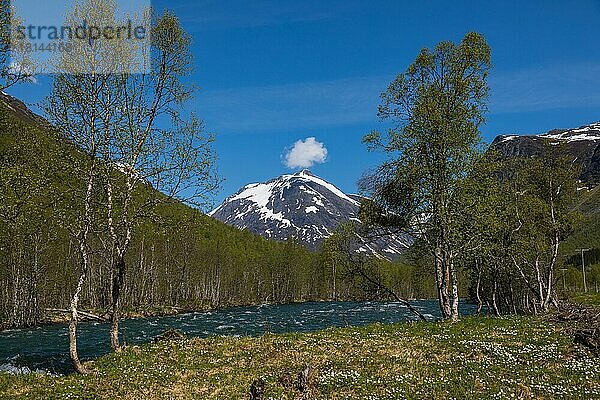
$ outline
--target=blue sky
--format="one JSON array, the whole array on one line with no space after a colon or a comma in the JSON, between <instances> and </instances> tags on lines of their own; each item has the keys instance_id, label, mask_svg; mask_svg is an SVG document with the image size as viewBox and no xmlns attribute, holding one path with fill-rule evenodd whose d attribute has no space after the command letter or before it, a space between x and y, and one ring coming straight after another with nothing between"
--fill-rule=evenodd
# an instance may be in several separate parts
<instances>
[{"instance_id":1,"label":"blue sky","mask_svg":"<svg viewBox=\"0 0 600 400\"><path fill-rule=\"evenodd\" d=\"M220 172L226 180L216 200L220 201L247 183L264 180L292 171L284 165L284 154L297 140L314 137L327 148L327 161L310 169L350 193L356 192L356 180L381 159L380 155L367 153L360 138L371 130L382 126L375 115L379 94L396 74L405 70L422 47L430 47L443 40L459 41L466 32L474 30L484 34L492 49L494 68L490 77L492 92L488 122L482 129L486 139L491 140L497 134L541 133L553 128L574 127L600 120L600 0L562 1L513 1L493 2L471 1L294 1L163 0L152 3L159 8L169 7L179 15L184 26L193 36L196 71L193 78L201 88L190 108L202 116L208 129L216 134ZM14 88L10 92L31 104L39 101L47 92L47 80L42 78L36 85Z\"/></svg>"}]
</instances>

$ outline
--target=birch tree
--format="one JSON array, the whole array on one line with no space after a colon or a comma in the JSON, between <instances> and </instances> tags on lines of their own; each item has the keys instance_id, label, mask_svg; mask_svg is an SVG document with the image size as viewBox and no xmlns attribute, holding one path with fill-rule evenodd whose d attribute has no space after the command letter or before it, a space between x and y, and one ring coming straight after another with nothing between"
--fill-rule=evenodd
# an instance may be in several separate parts
<instances>
[{"instance_id":1,"label":"birch tree","mask_svg":"<svg viewBox=\"0 0 600 400\"><path fill-rule=\"evenodd\" d=\"M569 152L558 142L552 144L545 143L544 156L522 157L511 159L501 159L492 149L486 154L486 158L461 185L462 198L474 205L470 208L462 207L466 212L462 230L474 239L475 246L461 256L460 263L470 270L472 278L472 292L481 304L485 301L491 311L497 315L507 313L547 311L552 304L557 305L554 287L556 269L558 264L561 244L574 229L579 219L576 203L576 179L580 171L572 157L563 156Z\"/></svg>"},{"instance_id":2,"label":"birch tree","mask_svg":"<svg viewBox=\"0 0 600 400\"><path fill-rule=\"evenodd\" d=\"M399 74L382 95L382 103L379 109L379 116L393 125L386 134L372 132L363 138L371 150L382 150L389 159L363 179L361 186L373 202L366 202L363 208L363 217L376 222L411 230L426 242L433 260L440 308L443 318L458 319L458 279L455 262L460 250L457 244L460 240L458 203L456 188L467 175L480 154L480 127L484 120L488 91L487 78L491 65L490 49L482 35L469 32L460 43L441 42L433 49L424 48L405 73Z\"/></svg>"},{"instance_id":3,"label":"birch tree","mask_svg":"<svg viewBox=\"0 0 600 400\"><path fill-rule=\"evenodd\" d=\"M118 125L111 131L103 148L104 173L103 184L107 201L106 222L116 259L112 287L111 347L115 350L120 349L119 324L122 292L125 284L127 265L127 256L137 224L152 216L153 210L163 202L182 202L201 207L209 203L212 193L218 188L220 181L215 169L216 157L211 146L215 137L205 131L203 122L194 115L186 116L181 112L186 101L190 99L195 88L188 80L192 70L191 37L183 30L177 17L168 11L159 16L151 15L150 67L147 72L126 75L119 84L120 94L117 105Z\"/></svg>"},{"instance_id":4,"label":"birch tree","mask_svg":"<svg viewBox=\"0 0 600 400\"><path fill-rule=\"evenodd\" d=\"M100 189L100 175L102 167L102 150L109 134L117 122L114 111L119 93L119 83L130 64L131 55L128 50L108 41L88 39L67 38L71 51L59 54L53 62L56 70L61 72L54 74L51 92L43 104L46 116L56 129L68 138L84 153L85 157L75 156L71 159L75 164L84 187L71 187L68 197L73 197L79 203L74 207L64 208L70 211L65 219L67 227L76 241L79 255L78 278L70 302L71 317L69 326L70 354L75 370L80 373L87 373L79 358L77 348L77 331L79 302L84 285L92 267L91 243L96 225L95 219L97 210L96 196ZM90 0L76 3L71 13L66 16L66 26L77 26L82 21L88 21L99 26L117 26L116 7L114 1Z\"/></svg>"},{"instance_id":5,"label":"birch tree","mask_svg":"<svg viewBox=\"0 0 600 400\"><path fill-rule=\"evenodd\" d=\"M80 279L74 292L72 304L72 327L76 330L77 304L82 287L91 267L89 250L94 216L104 215L97 223L99 230L107 236L107 253L114 257L111 290L111 348L120 350L119 327L121 302L126 276L127 256L137 225L148 218L159 203L181 201L198 205L203 203L220 182L214 170L215 158L212 148L213 137L204 131L202 122L194 116L182 116L183 103L192 95L193 85L185 82L191 70L190 37L182 29L177 18L170 12L158 16L145 9L139 17L139 26L150 26L149 42L91 40L76 42L72 51L60 60L61 73L55 77L53 92L48 98L46 110L52 122L84 150L88 158L85 164L87 181L80 224L74 235L79 241L81 258ZM77 5L71 19L91 21L98 26L123 26L118 19L115 2L106 0L90 0ZM76 348L71 354L77 369L76 353ZM76 333L71 333L72 345L76 340Z\"/></svg>"},{"instance_id":6,"label":"birch tree","mask_svg":"<svg viewBox=\"0 0 600 400\"><path fill-rule=\"evenodd\" d=\"M534 311L547 311L551 305L558 306L554 288L555 272L559 258L560 246L562 242L573 230L580 214L575 209L576 180L579 171L571 157L562 156L561 146L557 145L549 148L544 157L536 157L526 160L520 160L513 171L513 186L511 204L514 228L511 237L510 261L524 284L531 292L534 298Z\"/></svg>"}]
</instances>

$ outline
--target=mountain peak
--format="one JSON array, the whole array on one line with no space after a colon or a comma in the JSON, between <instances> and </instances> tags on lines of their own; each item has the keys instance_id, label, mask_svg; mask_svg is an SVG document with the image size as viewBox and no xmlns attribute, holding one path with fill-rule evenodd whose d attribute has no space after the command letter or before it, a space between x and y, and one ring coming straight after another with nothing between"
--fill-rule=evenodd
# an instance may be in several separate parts
<instances>
[{"instance_id":1,"label":"mountain peak","mask_svg":"<svg viewBox=\"0 0 600 400\"><path fill-rule=\"evenodd\" d=\"M554 129L542 134L527 135L511 134L505 134L497 136L494 141L495 144L517 140L534 140L538 138L549 139L557 141L575 142L578 141L600 141L600 120L577 128L565 129Z\"/></svg>"},{"instance_id":2,"label":"mountain peak","mask_svg":"<svg viewBox=\"0 0 600 400\"><path fill-rule=\"evenodd\" d=\"M307 176L316 177L311 171L307 169L302 169L304 170L299 171L294 174L296 176Z\"/></svg>"},{"instance_id":3,"label":"mountain peak","mask_svg":"<svg viewBox=\"0 0 600 400\"><path fill-rule=\"evenodd\" d=\"M283 240L293 237L310 248L315 249L342 223L353 221L360 223L358 216L360 202L345 193L334 185L304 169L291 175L284 175L266 182L249 184L227 199L209 215L223 222L241 229L246 229L270 239ZM377 239L376 244L365 240L357 251L393 259L403 252L412 241L407 235L392 235L391 238Z\"/></svg>"}]
</instances>

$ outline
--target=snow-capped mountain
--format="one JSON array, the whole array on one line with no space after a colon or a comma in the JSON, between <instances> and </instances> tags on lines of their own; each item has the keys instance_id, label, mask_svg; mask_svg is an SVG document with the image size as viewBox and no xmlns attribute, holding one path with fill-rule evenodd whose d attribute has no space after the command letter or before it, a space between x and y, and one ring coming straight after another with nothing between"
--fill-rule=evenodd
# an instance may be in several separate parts
<instances>
[{"instance_id":1,"label":"snow-capped mountain","mask_svg":"<svg viewBox=\"0 0 600 400\"><path fill-rule=\"evenodd\" d=\"M564 143L567 149L581 164L582 168L582 172L580 177L581 181L591 186L597 186L600 182L600 122L590 124L573 129L556 129L546 133L537 135L503 135L496 137L492 144L499 151L506 157L542 155L549 150L545 143L555 144Z\"/></svg>"},{"instance_id":2,"label":"snow-capped mountain","mask_svg":"<svg viewBox=\"0 0 600 400\"><path fill-rule=\"evenodd\" d=\"M266 182L249 184L223 202L219 207L212 211L210 215L223 222L242 229L246 229L270 239L283 240L293 237L315 250L343 222L354 221L359 222L358 215L360 204L359 196L346 194L332 184L314 175L308 169L297 173L283 176ZM383 238L371 239L365 238L357 250L365 253L374 254L392 259L401 254L413 242L408 235L390 235Z\"/></svg>"}]
</instances>

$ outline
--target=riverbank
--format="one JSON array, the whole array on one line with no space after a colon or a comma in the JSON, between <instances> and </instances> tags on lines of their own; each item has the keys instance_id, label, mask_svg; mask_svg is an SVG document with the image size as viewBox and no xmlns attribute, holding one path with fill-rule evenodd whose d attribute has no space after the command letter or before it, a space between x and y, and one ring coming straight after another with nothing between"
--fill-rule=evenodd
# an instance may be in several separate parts
<instances>
[{"instance_id":1,"label":"riverbank","mask_svg":"<svg viewBox=\"0 0 600 400\"><path fill-rule=\"evenodd\" d=\"M555 322L541 317L508 317L504 318L466 317L458 323L404 323L389 325L377 324L359 328L335 328L313 333L268 335L252 338L213 337L205 339L178 338L140 346L129 347L121 353L101 357L88 365L95 373L89 376L50 377L39 375L14 375L0 374L0 399L30 398L173 399L248 399L252 382L259 388L264 382L264 398L301 398L296 383L298 374L309 364L314 367L314 398L346 399L435 398L556 398L583 399L600 398L600 359L583 346L575 344L568 324Z\"/></svg>"}]
</instances>

